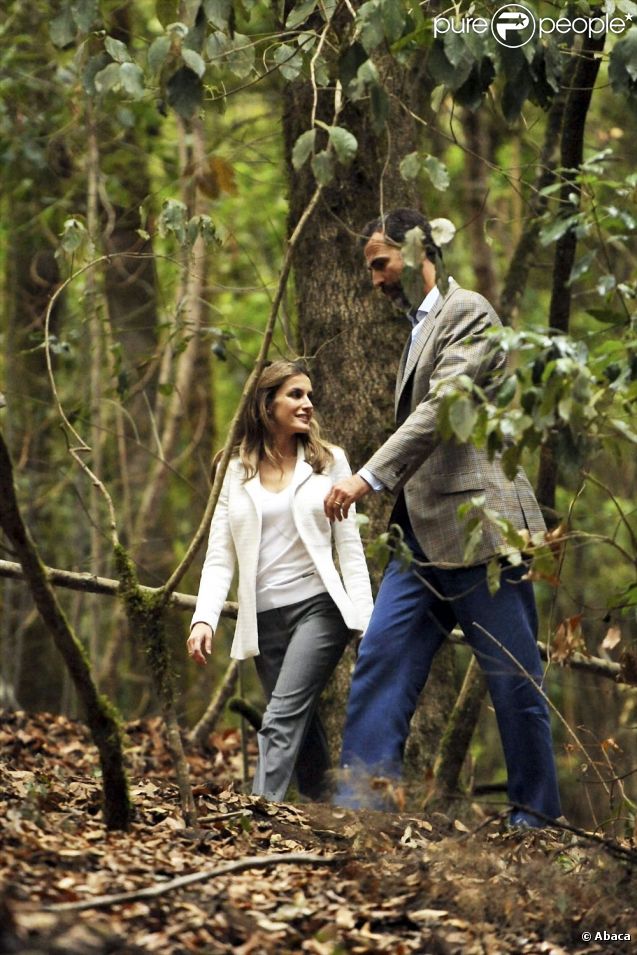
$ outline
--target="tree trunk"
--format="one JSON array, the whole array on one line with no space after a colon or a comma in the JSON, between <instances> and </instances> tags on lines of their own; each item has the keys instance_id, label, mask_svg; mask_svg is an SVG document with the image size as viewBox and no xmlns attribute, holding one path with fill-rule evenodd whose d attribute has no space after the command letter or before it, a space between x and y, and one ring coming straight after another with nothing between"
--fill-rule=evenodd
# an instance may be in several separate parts
<instances>
[{"instance_id":1,"label":"tree trunk","mask_svg":"<svg viewBox=\"0 0 637 955\"><path fill-rule=\"evenodd\" d=\"M0 434L0 480L3 490L0 500L0 525L14 547L31 590L34 602L64 661L77 693L85 708L87 721L95 744L99 753L103 778L104 818L107 829L127 830L131 822L132 808L129 799L119 723L113 707L97 690L83 649L60 607L29 532L22 519L16 497L11 462L4 439Z\"/></svg>"},{"instance_id":2,"label":"tree trunk","mask_svg":"<svg viewBox=\"0 0 637 955\"><path fill-rule=\"evenodd\" d=\"M580 189L575 181L583 159L584 137L588 111L601 60L599 56L605 44L605 33L585 40L577 62L565 107L562 127L560 163L562 168L563 182L560 192L560 207L572 215L579 206ZM569 280L575 258L577 239L574 228L570 228L556 242L554 259L553 280L549 317L549 326L565 335L569 330L572 291ZM551 437L542 445L537 483L537 497L550 528L560 522L556 510L556 491L558 475L557 437ZM572 196L577 197L574 205Z\"/></svg>"},{"instance_id":3,"label":"tree trunk","mask_svg":"<svg viewBox=\"0 0 637 955\"><path fill-rule=\"evenodd\" d=\"M399 177L399 159L416 148L416 135L412 121L397 100L408 101L417 82L393 63L377 63L390 97L388 127L392 136L375 134L366 104L349 104L337 121L353 133L358 141L358 151L350 167L337 166L335 179L324 189L323 197L297 247L294 262L299 321L298 331L299 347L308 360L318 411L327 437L345 448L353 469L357 470L394 430L393 400L397 367L409 326L390 314L388 306L373 294L363 263L362 248L357 236L364 223L395 206L420 205L413 186L409 186ZM419 776L430 766L454 698L452 648L446 648L438 655L432 675L432 688L414 718L407 762ZM313 92L310 85L296 81L286 87L284 102L284 132L290 191L290 230L294 226L314 184L307 166L296 172L291 165L291 151L298 136L310 127ZM336 671L324 698L322 711L334 755L338 754L354 652L349 651ZM393 501L386 493L367 497L360 509L369 517L371 537L385 529ZM331 125L333 94L319 90L317 118Z\"/></svg>"},{"instance_id":4,"label":"tree trunk","mask_svg":"<svg viewBox=\"0 0 637 955\"><path fill-rule=\"evenodd\" d=\"M485 134L484 123L489 121L489 114L484 111L475 111L465 110L463 116L463 125L468 152L466 154L466 169L464 177L464 188L466 199L466 217L471 238L472 261L475 277L475 290L491 302L497 302L497 288L491 248L487 240L487 224L489 217L489 209L487 202L489 187L489 177L486 159L490 158L489 136Z\"/></svg>"}]
</instances>

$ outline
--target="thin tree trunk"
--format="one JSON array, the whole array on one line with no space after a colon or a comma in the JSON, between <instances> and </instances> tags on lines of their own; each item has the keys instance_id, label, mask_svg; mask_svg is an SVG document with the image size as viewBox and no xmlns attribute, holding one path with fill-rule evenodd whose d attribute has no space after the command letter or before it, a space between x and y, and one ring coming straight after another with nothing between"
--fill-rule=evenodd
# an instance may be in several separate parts
<instances>
[{"instance_id":1,"label":"thin tree trunk","mask_svg":"<svg viewBox=\"0 0 637 955\"><path fill-rule=\"evenodd\" d=\"M152 469L141 499L135 530L135 540L141 542L141 563L149 561L143 542L159 508L159 500L165 486L169 472L166 463L171 461L175 454L181 431L181 423L185 416L196 381L195 371L199 348L199 333L203 323L205 310L204 291L206 283L206 270L207 258L204 240L200 235L195 241L186 266L185 292L186 312L188 319L188 339L186 347L178 359L173 392L167 405L160 438L161 458ZM203 163L205 156L203 128L200 120L193 120L191 131L193 146L192 160L196 166ZM193 185L191 195L187 196L190 216L199 214L204 211L200 204L202 200ZM186 131L181 123L181 138L185 141ZM188 155L183 160L188 166ZM181 175L186 173L185 165Z\"/></svg>"},{"instance_id":2,"label":"thin tree trunk","mask_svg":"<svg viewBox=\"0 0 637 955\"><path fill-rule=\"evenodd\" d=\"M205 712L189 733L189 742L198 747L204 748L212 731L222 714L226 704L233 694L237 683L239 672L239 661L232 659L222 681Z\"/></svg>"},{"instance_id":3,"label":"thin tree trunk","mask_svg":"<svg viewBox=\"0 0 637 955\"><path fill-rule=\"evenodd\" d=\"M4 491L0 497L0 525L15 549L39 612L63 659L86 712L86 716L93 740L98 750L103 777L104 813L105 824L109 829L126 830L130 826L132 806L129 799L119 723L112 705L98 691L93 680L89 664L79 641L70 627L49 582L33 541L21 517L15 491L11 461L3 437L0 433L0 483Z\"/></svg>"},{"instance_id":4,"label":"thin tree trunk","mask_svg":"<svg viewBox=\"0 0 637 955\"><path fill-rule=\"evenodd\" d=\"M458 792L460 775L480 713L484 699L487 694L487 685L476 659L472 657L464 678L463 684L441 740L433 769L435 793L443 798Z\"/></svg>"},{"instance_id":5,"label":"thin tree trunk","mask_svg":"<svg viewBox=\"0 0 637 955\"><path fill-rule=\"evenodd\" d=\"M537 252L539 235L541 227L540 218L548 206L549 197L541 192L554 181L556 156L563 120L568 88L578 61L574 58L569 62L563 86L554 99L548 112L544 139L539 159L537 176L532 196L529 202L526 225L515 247L504 281L499 307L499 316L505 325L509 325L516 316L526 285L532 262Z\"/></svg>"},{"instance_id":6,"label":"thin tree trunk","mask_svg":"<svg viewBox=\"0 0 637 955\"><path fill-rule=\"evenodd\" d=\"M562 128L560 163L562 170L563 182L560 192L560 203L562 208L572 214L579 208L580 190L575 180L583 159L584 139L587 115L601 61L600 57L605 41L605 33L585 40L579 55L565 107ZM549 326L565 335L569 330L572 292L569 280L575 259L577 240L575 230L571 228L556 241L554 261L553 282L549 314ZM555 437L550 437L541 448L539 471L537 481L536 493L549 527L559 522L559 516L556 511L556 491L558 476L557 444Z\"/></svg>"},{"instance_id":7,"label":"thin tree trunk","mask_svg":"<svg viewBox=\"0 0 637 955\"><path fill-rule=\"evenodd\" d=\"M463 125L467 147L465 180L466 211L469 233L471 237L472 263L476 282L475 289L492 303L497 300L497 288L491 248L487 240L487 224L489 217L489 209L487 202L489 187L486 159L489 151L489 138L485 133L484 125L489 119L489 114L484 111L475 111L465 110L463 116Z\"/></svg>"}]
</instances>

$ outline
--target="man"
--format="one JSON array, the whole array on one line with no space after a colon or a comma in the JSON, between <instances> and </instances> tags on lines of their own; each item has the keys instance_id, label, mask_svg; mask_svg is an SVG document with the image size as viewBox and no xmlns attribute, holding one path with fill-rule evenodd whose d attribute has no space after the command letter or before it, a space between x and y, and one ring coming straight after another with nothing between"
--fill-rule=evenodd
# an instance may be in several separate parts
<instances>
[{"instance_id":1,"label":"man","mask_svg":"<svg viewBox=\"0 0 637 955\"><path fill-rule=\"evenodd\" d=\"M388 564L354 670L343 741L342 764L346 770L337 801L346 806L378 805L369 777L399 778L410 721L437 650L454 626L459 623L485 674L497 718L508 772L508 794L512 806L510 825L537 828L561 815L547 703L541 692L542 668L536 643L537 619L532 584L524 579L526 568L502 564L500 587L492 596L487 585L486 564L502 542L496 527L487 526L470 566L464 563L465 528L457 513L459 505L477 495L516 527L534 533L545 527L529 482L521 470L511 482L496 461L472 445L443 440L436 427L441 398L461 374L487 389L499 380L505 361L487 332L501 323L490 304L479 294L464 290L451 280L444 297L436 287L436 263L441 261L428 220L415 210L398 209L365 226L365 258L374 286L403 308L410 304L401 281L405 274L401 246L410 230L419 226L423 237L422 288L424 296L398 370L395 405L397 429L358 473L335 484L325 499L325 512L332 521L346 518L350 506L368 493L385 489L398 496L390 522L398 524L415 559L408 570L395 556Z\"/></svg>"}]
</instances>

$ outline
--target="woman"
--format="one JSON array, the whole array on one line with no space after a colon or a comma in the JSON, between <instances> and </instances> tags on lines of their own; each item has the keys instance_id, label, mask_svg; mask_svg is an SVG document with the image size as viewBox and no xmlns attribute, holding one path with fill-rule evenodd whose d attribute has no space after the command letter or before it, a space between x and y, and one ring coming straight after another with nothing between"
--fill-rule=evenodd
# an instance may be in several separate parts
<instances>
[{"instance_id":1,"label":"woman","mask_svg":"<svg viewBox=\"0 0 637 955\"><path fill-rule=\"evenodd\" d=\"M302 363L277 360L264 370L243 414L236 452L230 462L213 519L188 646L189 655L202 665L211 651L214 632L233 577L235 561L239 560L238 617L231 655L239 660L253 656L268 703L258 736L258 762L252 792L278 802L283 799L295 769L299 791L312 799L324 795L329 759L327 740L316 710L318 700L352 633L364 632L372 610L370 581L352 508L348 519L330 524L323 511L323 499L335 481L352 473L342 449L324 443L313 415L311 382ZM332 554L332 541L336 545L342 577L337 573Z\"/></svg>"}]
</instances>

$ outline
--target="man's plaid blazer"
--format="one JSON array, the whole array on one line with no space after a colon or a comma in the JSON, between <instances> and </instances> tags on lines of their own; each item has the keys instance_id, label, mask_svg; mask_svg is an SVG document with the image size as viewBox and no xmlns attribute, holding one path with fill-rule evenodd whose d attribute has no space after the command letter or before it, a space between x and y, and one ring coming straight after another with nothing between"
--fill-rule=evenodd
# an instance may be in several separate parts
<instances>
[{"instance_id":1,"label":"man's plaid blazer","mask_svg":"<svg viewBox=\"0 0 637 955\"><path fill-rule=\"evenodd\" d=\"M405 348L398 373L395 402L397 429L365 465L393 493L403 490L410 521L421 548L429 560L439 565L465 565L466 523L457 516L458 506L476 496L484 496L485 506L494 510L520 530L527 528L531 534L546 528L529 481L521 468L513 481L507 479L497 459L490 461L486 452L471 445L442 440L437 428L438 411L442 397L460 375L465 375L489 391L501 377L506 360L486 331L502 324L488 301L477 293L463 289L451 281L447 295L439 297L434 307L422 322L413 343ZM496 527L484 524L482 539L471 560L471 564L484 562L494 555L503 541Z\"/></svg>"}]
</instances>

